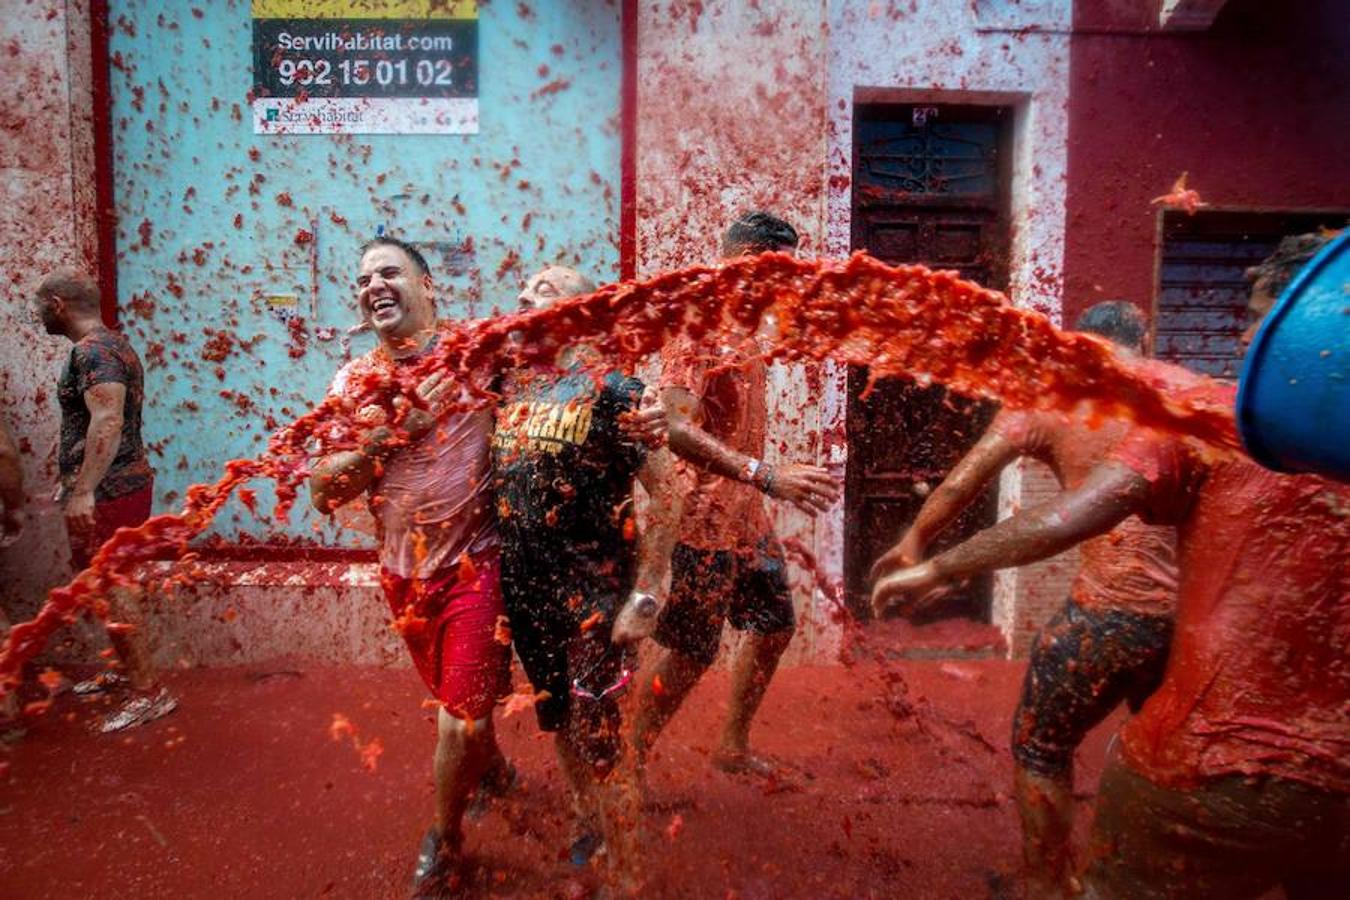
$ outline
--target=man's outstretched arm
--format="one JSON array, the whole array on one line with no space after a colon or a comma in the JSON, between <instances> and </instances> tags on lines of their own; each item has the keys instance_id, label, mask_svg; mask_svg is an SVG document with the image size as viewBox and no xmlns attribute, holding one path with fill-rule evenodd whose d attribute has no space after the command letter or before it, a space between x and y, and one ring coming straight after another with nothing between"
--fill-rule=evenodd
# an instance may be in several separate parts
<instances>
[{"instance_id":1,"label":"man's outstretched arm","mask_svg":"<svg viewBox=\"0 0 1350 900\"><path fill-rule=\"evenodd\" d=\"M877 615L923 597L941 585L997 569L1021 566L1053 556L1087 539L1106 532L1145 505L1150 489L1147 479L1121 463L1107 462L1095 468L1081 485L1027 509L983 531L961 544L926 562L908 568L888 567L879 574L872 591L872 606Z\"/></svg>"},{"instance_id":2,"label":"man's outstretched arm","mask_svg":"<svg viewBox=\"0 0 1350 900\"><path fill-rule=\"evenodd\" d=\"M827 470L813 465L791 464L771 466L746 454L736 451L698 426L699 399L686 388L668 387L661 390L661 400L668 417L670 447L676 454L713 473L729 479L751 483L771 497L790 502L809 515L827 510L839 496L839 486Z\"/></svg>"},{"instance_id":3,"label":"man's outstretched arm","mask_svg":"<svg viewBox=\"0 0 1350 900\"><path fill-rule=\"evenodd\" d=\"M881 572L894 570L897 566L913 566L922 560L929 545L979 494L987 483L1020 455L1020 450L1004 436L991 428L957 464L924 502L914 521L899 541L875 562L870 576L874 581Z\"/></svg>"}]
</instances>

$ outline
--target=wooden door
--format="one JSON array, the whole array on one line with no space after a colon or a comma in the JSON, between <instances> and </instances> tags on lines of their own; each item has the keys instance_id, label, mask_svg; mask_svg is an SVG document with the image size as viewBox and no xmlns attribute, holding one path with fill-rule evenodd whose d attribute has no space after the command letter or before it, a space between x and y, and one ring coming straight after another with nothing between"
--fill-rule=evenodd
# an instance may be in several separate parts
<instances>
[{"instance_id":1,"label":"wooden door","mask_svg":"<svg viewBox=\"0 0 1350 900\"><path fill-rule=\"evenodd\" d=\"M852 245L890 263L919 263L960 272L962 276L999 290L1007 287L1007 206L1009 109L946 106L875 105L859 107L855 120ZM862 399L869 378L866 367L852 367L848 379L845 551L845 577L849 603L856 615L867 616L869 567L909 526L927 494L981 435L996 409L993 404L968 400L937 386L921 387L904 378L880 379ZM994 484L940 539L934 549L946 548L994 522L998 488ZM988 620L991 578L973 581L945 604L941 613Z\"/></svg>"}]
</instances>

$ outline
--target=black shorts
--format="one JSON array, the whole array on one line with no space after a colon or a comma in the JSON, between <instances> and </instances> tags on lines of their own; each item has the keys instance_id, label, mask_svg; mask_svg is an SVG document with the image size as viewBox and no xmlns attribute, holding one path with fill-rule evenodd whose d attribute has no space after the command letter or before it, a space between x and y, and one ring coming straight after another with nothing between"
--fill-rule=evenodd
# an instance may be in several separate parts
<instances>
[{"instance_id":1,"label":"black shorts","mask_svg":"<svg viewBox=\"0 0 1350 900\"><path fill-rule=\"evenodd\" d=\"M1025 678L1021 698L1013 720L1012 753L1021 766L1041 776L1056 777L1069 769L1075 750L1084 737L1124 699L1135 712L1160 684L1165 668L1172 635L1172 618L1113 610L1101 612L1086 610L1071 600L1038 632Z\"/></svg>"},{"instance_id":2,"label":"black shorts","mask_svg":"<svg viewBox=\"0 0 1350 900\"><path fill-rule=\"evenodd\" d=\"M793 631L795 623L791 592L787 581L783 551L776 540L764 537L754 548L708 551L678 543L671 556L672 581L669 599L660 616L654 638L660 644L708 666L714 661L719 647L723 622L728 621L737 630L768 634Z\"/></svg>"},{"instance_id":3,"label":"black shorts","mask_svg":"<svg viewBox=\"0 0 1350 900\"><path fill-rule=\"evenodd\" d=\"M553 590L529 590L527 579L503 577L503 597L509 618L515 651L536 694L547 691L547 696L537 700L534 707L540 730L564 733L569 745L582 760L596 767L613 766L621 751L619 699L623 689L606 694L606 689L621 683L625 672L634 669L636 659L632 651L614 646L610 640L614 617L627 592L606 592L601 595L560 597Z\"/></svg>"}]
</instances>

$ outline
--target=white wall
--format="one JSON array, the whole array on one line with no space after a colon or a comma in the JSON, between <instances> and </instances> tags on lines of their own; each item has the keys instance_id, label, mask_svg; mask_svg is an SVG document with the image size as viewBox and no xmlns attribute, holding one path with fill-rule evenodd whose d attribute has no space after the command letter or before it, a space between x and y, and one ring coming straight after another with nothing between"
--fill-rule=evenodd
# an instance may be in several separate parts
<instances>
[{"instance_id":1,"label":"white wall","mask_svg":"<svg viewBox=\"0 0 1350 900\"><path fill-rule=\"evenodd\" d=\"M59 512L52 500L57 476L56 454L59 422L55 385L71 345L62 338L48 337L31 313L29 302L40 279L57 266L92 267L95 255L93 160L87 2L43 1L5 6L6 89L0 102L0 232L0 260L6 274L0 289L0 414L21 446L27 497L24 532L16 545L0 551L0 607L13 621L31 617L47 588L67 580L68 548Z\"/></svg>"},{"instance_id":2,"label":"white wall","mask_svg":"<svg viewBox=\"0 0 1350 900\"><path fill-rule=\"evenodd\" d=\"M855 93L862 92L896 102L926 101L1014 107L1009 294L1017 306L1038 309L1057 319L1061 309L1067 167L1070 0L917 0L911 3L880 3L867 0L831 0L829 7L829 45L827 87L827 225L823 252L834 257L849 253L851 213L852 140ZM995 580L994 621L1011 637L1018 598L1034 573L1006 571ZM835 377L824 406L832 418L822 422L822 429L842 429L846 402L843 377ZM1020 498L1020 478L1004 480L999 515L1008 515ZM841 566L842 540L836 540L834 561Z\"/></svg>"}]
</instances>

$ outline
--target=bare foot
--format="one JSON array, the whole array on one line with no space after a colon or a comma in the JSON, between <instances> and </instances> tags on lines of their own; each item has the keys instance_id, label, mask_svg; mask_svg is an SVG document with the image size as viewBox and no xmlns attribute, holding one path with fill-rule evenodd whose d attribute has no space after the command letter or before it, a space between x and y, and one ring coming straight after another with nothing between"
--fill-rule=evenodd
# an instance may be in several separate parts
<instances>
[{"instance_id":1,"label":"bare foot","mask_svg":"<svg viewBox=\"0 0 1350 900\"><path fill-rule=\"evenodd\" d=\"M713 754L711 760L714 767L729 774L745 774L768 778L779 778L785 773L785 767L766 757L759 756L747 750L739 751L722 748Z\"/></svg>"}]
</instances>

